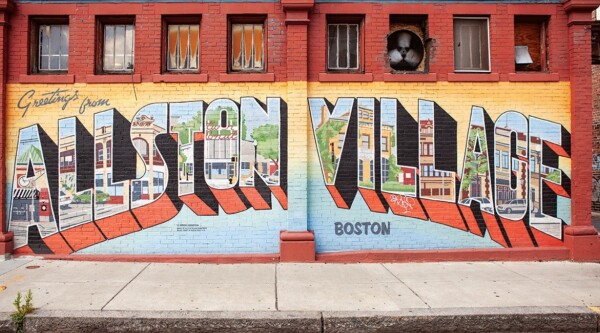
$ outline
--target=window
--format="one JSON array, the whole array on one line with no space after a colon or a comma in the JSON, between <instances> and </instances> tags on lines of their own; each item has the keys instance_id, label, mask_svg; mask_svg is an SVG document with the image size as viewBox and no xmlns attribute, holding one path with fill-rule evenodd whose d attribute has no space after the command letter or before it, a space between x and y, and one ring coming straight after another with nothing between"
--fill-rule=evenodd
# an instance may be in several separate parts
<instances>
[{"instance_id":1,"label":"window","mask_svg":"<svg viewBox=\"0 0 600 333\"><path fill-rule=\"evenodd\" d=\"M69 49L69 32L68 17L45 17L43 18L32 18L31 23L31 32L30 73L66 73L68 69Z\"/></svg>"},{"instance_id":2,"label":"window","mask_svg":"<svg viewBox=\"0 0 600 333\"><path fill-rule=\"evenodd\" d=\"M364 150L368 150L370 145L370 136L365 134L361 135L361 140L362 144L361 148Z\"/></svg>"},{"instance_id":3,"label":"window","mask_svg":"<svg viewBox=\"0 0 600 333\"><path fill-rule=\"evenodd\" d=\"M344 144L345 138L345 133L340 133L338 136L338 148L341 149L342 149Z\"/></svg>"},{"instance_id":4,"label":"window","mask_svg":"<svg viewBox=\"0 0 600 333\"><path fill-rule=\"evenodd\" d=\"M490 72L489 42L488 28L489 22L489 18L473 17L459 17L454 19L454 57L455 71L472 72Z\"/></svg>"},{"instance_id":5,"label":"window","mask_svg":"<svg viewBox=\"0 0 600 333\"><path fill-rule=\"evenodd\" d=\"M97 62L97 72L104 73L132 73L134 69L134 46L135 40L134 17L126 17L124 18L103 18L99 19L99 51L98 49L99 58Z\"/></svg>"},{"instance_id":6,"label":"window","mask_svg":"<svg viewBox=\"0 0 600 333\"><path fill-rule=\"evenodd\" d=\"M112 144L112 140L108 140L106 143L106 159L107 161L111 161L111 156Z\"/></svg>"},{"instance_id":7,"label":"window","mask_svg":"<svg viewBox=\"0 0 600 333\"><path fill-rule=\"evenodd\" d=\"M97 161L99 162L103 161L104 157L103 144L101 143L97 143L96 145L96 149Z\"/></svg>"},{"instance_id":8,"label":"window","mask_svg":"<svg viewBox=\"0 0 600 333\"><path fill-rule=\"evenodd\" d=\"M359 170L358 174L359 178L359 182L363 182L364 179L363 174L364 163L362 159L359 159L359 164L358 168Z\"/></svg>"},{"instance_id":9,"label":"window","mask_svg":"<svg viewBox=\"0 0 600 333\"><path fill-rule=\"evenodd\" d=\"M499 150L495 150L495 165L498 169L500 166L500 152Z\"/></svg>"},{"instance_id":10,"label":"window","mask_svg":"<svg viewBox=\"0 0 600 333\"><path fill-rule=\"evenodd\" d=\"M164 190L164 173L162 172L155 171L153 177L153 182L154 194L159 194L163 192Z\"/></svg>"},{"instance_id":11,"label":"window","mask_svg":"<svg viewBox=\"0 0 600 333\"><path fill-rule=\"evenodd\" d=\"M548 18L545 16L515 16L514 23L515 59L515 71L544 71L548 70L548 43L547 26Z\"/></svg>"},{"instance_id":12,"label":"window","mask_svg":"<svg viewBox=\"0 0 600 333\"><path fill-rule=\"evenodd\" d=\"M95 177L95 185L98 189L99 188L103 187L104 181L103 174L96 174Z\"/></svg>"},{"instance_id":13,"label":"window","mask_svg":"<svg viewBox=\"0 0 600 333\"><path fill-rule=\"evenodd\" d=\"M508 152L502 152L502 168L507 169L509 168L509 163Z\"/></svg>"},{"instance_id":14,"label":"window","mask_svg":"<svg viewBox=\"0 0 600 333\"><path fill-rule=\"evenodd\" d=\"M137 152L144 158L148 158L148 151L149 149L148 144L144 139L138 138L134 138L133 140L133 144Z\"/></svg>"},{"instance_id":15,"label":"window","mask_svg":"<svg viewBox=\"0 0 600 333\"><path fill-rule=\"evenodd\" d=\"M381 141L382 149L384 152L388 152L389 151L388 148L388 137L382 137L382 143Z\"/></svg>"},{"instance_id":16,"label":"window","mask_svg":"<svg viewBox=\"0 0 600 333\"><path fill-rule=\"evenodd\" d=\"M328 18L327 35L328 44L327 53L327 70L334 71L360 71L360 50L361 39L360 32L360 24L361 18L353 18L346 20L338 18Z\"/></svg>"},{"instance_id":17,"label":"window","mask_svg":"<svg viewBox=\"0 0 600 333\"><path fill-rule=\"evenodd\" d=\"M390 15L390 28L387 40L387 53L388 64L392 71L403 72L427 72L428 68L428 63L426 46L425 42L427 39L427 15Z\"/></svg>"},{"instance_id":18,"label":"window","mask_svg":"<svg viewBox=\"0 0 600 333\"><path fill-rule=\"evenodd\" d=\"M244 17L230 19L230 70L237 72L261 72L265 71L265 28L265 17L248 18Z\"/></svg>"},{"instance_id":19,"label":"window","mask_svg":"<svg viewBox=\"0 0 600 333\"><path fill-rule=\"evenodd\" d=\"M164 50L165 58L163 70L169 72L198 72L200 65L200 17L165 17L164 20L165 48Z\"/></svg>"},{"instance_id":20,"label":"window","mask_svg":"<svg viewBox=\"0 0 600 333\"><path fill-rule=\"evenodd\" d=\"M383 158L382 161L382 168L381 170L382 180L384 183L388 181L389 179L389 168L390 170L389 160L385 158Z\"/></svg>"}]
</instances>

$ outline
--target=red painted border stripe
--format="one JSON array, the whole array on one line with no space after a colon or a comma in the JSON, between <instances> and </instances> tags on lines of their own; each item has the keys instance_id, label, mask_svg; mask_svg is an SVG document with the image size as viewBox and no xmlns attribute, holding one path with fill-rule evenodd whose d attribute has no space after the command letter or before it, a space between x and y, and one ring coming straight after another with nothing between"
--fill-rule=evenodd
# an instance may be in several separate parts
<instances>
[{"instance_id":1,"label":"red painted border stripe","mask_svg":"<svg viewBox=\"0 0 600 333\"><path fill-rule=\"evenodd\" d=\"M129 211L128 211L116 215L96 220L96 224L98 227L107 238L107 239L111 239L127 234L141 230L134 217Z\"/></svg>"},{"instance_id":2,"label":"red painted border stripe","mask_svg":"<svg viewBox=\"0 0 600 333\"><path fill-rule=\"evenodd\" d=\"M188 195L180 196L180 198L186 206L192 210L196 215L201 216L215 216L219 214L216 212L201 199L195 194Z\"/></svg>"},{"instance_id":3,"label":"red painted border stripe","mask_svg":"<svg viewBox=\"0 0 600 333\"><path fill-rule=\"evenodd\" d=\"M255 210L267 210L271 209L270 205L264 200L260 194L255 188L251 187L239 187L246 198L250 203Z\"/></svg>"},{"instance_id":4,"label":"red painted border stripe","mask_svg":"<svg viewBox=\"0 0 600 333\"><path fill-rule=\"evenodd\" d=\"M359 191L364 200L371 211L381 213L387 213L387 210L381 201L375 190L362 188L359 187Z\"/></svg>"},{"instance_id":5,"label":"red painted border stripe","mask_svg":"<svg viewBox=\"0 0 600 333\"><path fill-rule=\"evenodd\" d=\"M335 203L338 208L349 209L348 205L344 200L338 190L334 185L326 185L326 187L330 193Z\"/></svg>"},{"instance_id":6,"label":"red painted border stripe","mask_svg":"<svg viewBox=\"0 0 600 333\"><path fill-rule=\"evenodd\" d=\"M148 205L133 209L132 212L137 218L139 222L143 228L148 228L165 222L171 219L177 215L178 211L174 204L171 201L169 197L164 193L159 199Z\"/></svg>"}]
</instances>

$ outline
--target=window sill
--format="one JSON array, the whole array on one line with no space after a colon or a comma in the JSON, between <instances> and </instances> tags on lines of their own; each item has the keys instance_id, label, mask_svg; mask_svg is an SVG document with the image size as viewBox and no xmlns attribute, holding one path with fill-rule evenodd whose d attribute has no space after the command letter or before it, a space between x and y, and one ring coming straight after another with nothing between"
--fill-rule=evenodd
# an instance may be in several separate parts
<instances>
[{"instance_id":1,"label":"window sill","mask_svg":"<svg viewBox=\"0 0 600 333\"><path fill-rule=\"evenodd\" d=\"M154 74L152 77L153 82L158 83L162 82L169 83L185 83L198 82L203 83L208 82L208 75L204 73L202 74L198 73L192 74L178 74L170 73L168 74Z\"/></svg>"},{"instance_id":2,"label":"window sill","mask_svg":"<svg viewBox=\"0 0 600 333\"><path fill-rule=\"evenodd\" d=\"M542 73L536 72L538 73L509 73L509 81L514 82L558 82L560 78L558 73Z\"/></svg>"},{"instance_id":3,"label":"window sill","mask_svg":"<svg viewBox=\"0 0 600 333\"><path fill-rule=\"evenodd\" d=\"M384 73L383 78L383 82L433 82L437 81L437 73Z\"/></svg>"},{"instance_id":4,"label":"window sill","mask_svg":"<svg viewBox=\"0 0 600 333\"><path fill-rule=\"evenodd\" d=\"M319 73L318 78L320 82L373 82L373 73Z\"/></svg>"},{"instance_id":5,"label":"window sill","mask_svg":"<svg viewBox=\"0 0 600 333\"><path fill-rule=\"evenodd\" d=\"M274 82L275 78L274 73L220 73L219 78L219 82Z\"/></svg>"},{"instance_id":6,"label":"window sill","mask_svg":"<svg viewBox=\"0 0 600 333\"><path fill-rule=\"evenodd\" d=\"M86 75L86 82L89 83L141 83L141 74L102 74L100 75Z\"/></svg>"},{"instance_id":7,"label":"window sill","mask_svg":"<svg viewBox=\"0 0 600 333\"><path fill-rule=\"evenodd\" d=\"M450 82L499 82L500 78L498 73L448 73L448 78L446 79Z\"/></svg>"},{"instance_id":8,"label":"window sill","mask_svg":"<svg viewBox=\"0 0 600 333\"><path fill-rule=\"evenodd\" d=\"M36 74L32 75L19 75L19 83L23 83L34 84L38 83L51 84L67 84L74 83L74 75L70 74Z\"/></svg>"}]
</instances>

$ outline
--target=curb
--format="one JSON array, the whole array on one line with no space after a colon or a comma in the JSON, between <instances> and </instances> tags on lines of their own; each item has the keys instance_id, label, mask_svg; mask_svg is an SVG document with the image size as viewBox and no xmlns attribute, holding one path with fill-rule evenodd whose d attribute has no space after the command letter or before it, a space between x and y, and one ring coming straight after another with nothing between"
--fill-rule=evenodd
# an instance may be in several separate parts
<instances>
[{"instance_id":1,"label":"curb","mask_svg":"<svg viewBox=\"0 0 600 333\"><path fill-rule=\"evenodd\" d=\"M600 332L598 324L600 315L585 307L508 307L506 308L460 308L438 309L411 309L389 312L319 312L301 311L279 312L143 312L127 311L61 311L37 310L27 317L24 328L26 332L162 332L323 332L342 332L346 333L361 332L491 332ZM13 332L14 329L7 314L0 314L0 332Z\"/></svg>"}]
</instances>

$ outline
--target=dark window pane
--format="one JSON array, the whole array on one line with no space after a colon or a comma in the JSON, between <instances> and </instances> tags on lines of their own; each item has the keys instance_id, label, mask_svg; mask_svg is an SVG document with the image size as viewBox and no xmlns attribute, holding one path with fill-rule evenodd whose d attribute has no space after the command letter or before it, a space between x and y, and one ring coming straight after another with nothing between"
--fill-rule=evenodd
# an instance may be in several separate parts
<instances>
[{"instance_id":1,"label":"dark window pane","mask_svg":"<svg viewBox=\"0 0 600 333\"><path fill-rule=\"evenodd\" d=\"M50 58L50 69L53 70L59 69L60 60L60 56L55 55L51 55Z\"/></svg>"},{"instance_id":2,"label":"dark window pane","mask_svg":"<svg viewBox=\"0 0 600 333\"><path fill-rule=\"evenodd\" d=\"M233 24L232 27L232 69L241 69L242 65L242 39L243 25L239 24Z\"/></svg>"},{"instance_id":3,"label":"dark window pane","mask_svg":"<svg viewBox=\"0 0 600 333\"><path fill-rule=\"evenodd\" d=\"M40 54L43 55L49 55L50 39L49 35L50 31L50 26L44 25L43 24L40 28Z\"/></svg>"},{"instance_id":4,"label":"dark window pane","mask_svg":"<svg viewBox=\"0 0 600 333\"><path fill-rule=\"evenodd\" d=\"M328 68L333 69L337 68L337 26L335 25L329 25L329 29L328 48L329 52L328 61Z\"/></svg>"},{"instance_id":5,"label":"dark window pane","mask_svg":"<svg viewBox=\"0 0 600 333\"><path fill-rule=\"evenodd\" d=\"M339 51L338 55L339 59L339 67L340 69L344 68L348 68L348 25L338 25L338 45Z\"/></svg>"},{"instance_id":6,"label":"dark window pane","mask_svg":"<svg viewBox=\"0 0 600 333\"><path fill-rule=\"evenodd\" d=\"M349 34L349 56L350 60L349 64L349 68L356 69L358 68L358 52L359 38L358 25L350 25Z\"/></svg>"},{"instance_id":7,"label":"dark window pane","mask_svg":"<svg viewBox=\"0 0 600 333\"><path fill-rule=\"evenodd\" d=\"M41 56L40 59L40 69L45 70L45 69L49 69L49 56Z\"/></svg>"},{"instance_id":8,"label":"dark window pane","mask_svg":"<svg viewBox=\"0 0 600 333\"><path fill-rule=\"evenodd\" d=\"M60 50L60 43L61 37L60 26L54 25L52 25L50 31L50 53L53 55L59 54Z\"/></svg>"}]
</instances>

